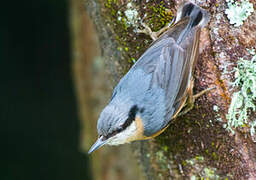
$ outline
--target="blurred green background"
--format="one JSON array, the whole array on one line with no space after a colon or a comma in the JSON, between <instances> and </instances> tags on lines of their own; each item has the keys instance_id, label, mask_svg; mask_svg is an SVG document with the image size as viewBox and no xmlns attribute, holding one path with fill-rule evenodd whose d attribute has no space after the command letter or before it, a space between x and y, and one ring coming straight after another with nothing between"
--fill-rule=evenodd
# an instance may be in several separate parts
<instances>
[{"instance_id":1,"label":"blurred green background","mask_svg":"<svg viewBox=\"0 0 256 180\"><path fill-rule=\"evenodd\" d=\"M87 155L79 151L79 138L80 126L77 113L76 99L74 93L72 78L70 39L68 8L68 0L50 0L20 1L16 0L14 1L5 1L1 3L0 44L0 57L1 79L0 83L1 101L1 106L0 115L2 124L1 127L1 136L3 140L1 144L1 171L0 180L57 179L68 180L91 179L89 171Z\"/></svg>"}]
</instances>

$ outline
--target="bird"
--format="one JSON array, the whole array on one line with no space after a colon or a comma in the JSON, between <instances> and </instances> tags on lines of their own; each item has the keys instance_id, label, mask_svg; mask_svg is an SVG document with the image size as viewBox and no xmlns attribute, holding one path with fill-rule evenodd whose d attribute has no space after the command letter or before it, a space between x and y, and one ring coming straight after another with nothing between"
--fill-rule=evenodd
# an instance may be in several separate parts
<instances>
[{"instance_id":1,"label":"bird","mask_svg":"<svg viewBox=\"0 0 256 180\"><path fill-rule=\"evenodd\" d=\"M208 11L189 1L185 1L178 9L176 19L174 25L169 28L156 39L131 68L121 79L114 89L110 101L100 114L97 124L98 138L88 152L89 154L98 149L104 145L118 145L140 140L145 140L153 138L162 133L169 125L172 119L176 118L186 104L193 101L193 73L195 65L199 55L199 41L201 29L208 23L210 16Z\"/></svg>"}]
</instances>

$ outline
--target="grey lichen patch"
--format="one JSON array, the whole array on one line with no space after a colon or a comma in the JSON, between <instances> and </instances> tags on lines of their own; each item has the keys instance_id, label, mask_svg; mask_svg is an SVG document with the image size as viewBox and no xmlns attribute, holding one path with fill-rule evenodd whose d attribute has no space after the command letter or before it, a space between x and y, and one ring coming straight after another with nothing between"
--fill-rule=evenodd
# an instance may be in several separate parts
<instances>
[{"instance_id":1,"label":"grey lichen patch","mask_svg":"<svg viewBox=\"0 0 256 180\"><path fill-rule=\"evenodd\" d=\"M217 121L222 122L223 121L220 115L220 110L219 106L215 105L213 105L213 111L216 112L215 119Z\"/></svg>"},{"instance_id":2,"label":"grey lichen patch","mask_svg":"<svg viewBox=\"0 0 256 180\"><path fill-rule=\"evenodd\" d=\"M202 156L197 156L197 157L187 160L186 161L187 164L192 165L193 165L199 162L203 162L204 161L204 157Z\"/></svg>"},{"instance_id":3,"label":"grey lichen patch","mask_svg":"<svg viewBox=\"0 0 256 180\"><path fill-rule=\"evenodd\" d=\"M219 107L216 105L214 105L213 108L214 111L217 112L219 111Z\"/></svg>"},{"instance_id":4,"label":"grey lichen patch","mask_svg":"<svg viewBox=\"0 0 256 180\"><path fill-rule=\"evenodd\" d=\"M127 8L124 12L125 15L127 19L127 24L130 25L137 27L138 20L140 19L138 16L138 11L135 9L134 8L131 2L130 1L127 5Z\"/></svg>"},{"instance_id":5,"label":"grey lichen patch","mask_svg":"<svg viewBox=\"0 0 256 180\"><path fill-rule=\"evenodd\" d=\"M207 180L214 179L220 179L220 177L217 172L216 168L208 166L205 167L204 162L205 164L205 158L202 156L195 156L197 157L187 160L186 159L187 166L190 166L190 176L189 174L190 179L194 180L209 179Z\"/></svg>"},{"instance_id":6,"label":"grey lichen patch","mask_svg":"<svg viewBox=\"0 0 256 180\"><path fill-rule=\"evenodd\" d=\"M231 103L227 114L226 117L228 121L227 124L227 129L233 132L234 134L234 132L233 128L250 126L250 130L251 136L255 136L255 129L256 119L254 120L250 120L250 113L255 112L256 110L256 102L255 104L256 98L256 55L255 50L250 50L251 58L250 60L244 58L240 58L237 63L237 67L235 69L235 81L232 83L234 87L239 88L241 89L233 94Z\"/></svg>"},{"instance_id":7,"label":"grey lichen patch","mask_svg":"<svg viewBox=\"0 0 256 180\"><path fill-rule=\"evenodd\" d=\"M225 13L227 16L230 22L230 24L234 24L235 27L238 27L242 25L245 20L249 17L254 10L253 6L252 2L251 4L248 0L234 1L236 0L226 0L228 7L225 11Z\"/></svg>"},{"instance_id":8,"label":"grey lichen patch","mask_svg":"<svg viewBox=\"0 0 256 180\"><path fill-rule=\"evenodd\" d=\"M150 149L149 147L150 153L146 155L150 160L150 166L152 167L151 171L154 171L157 176L156 179L163 180L168 178L166 177L180 178L177 168L174 161L169 158L170 157L168 152L167 151L167 146L159 146L154 143L152 144L150 144ZM176 174L175 175L174 177L172 173ZM171 174L169 173L172 172ZM179 176L176 176L177 175Z\"/></svg>"},{"instance_id":9,"label":"grey lichen patch","mask_svg":"<svg viewBox=\"0 0 256 180\"><path fill-rule=\"evenodd\" d=\"M119 53L120 53L122 58L130 63L133 64L142 52L147 46L148 45L144 43L144 38L138 38L138 37L136 32L139 26L139 23L141 19L141 14L139 10L138 10L140 6L138 3L131 1L126 2L122 1L114 0L108 0L104 3L105 7L105 11L107 11L102 14L107 17L106 18L108 22L107 21L108 24L114 32L116 41L117 41L118 45L117 49ZM140 44L144 44L145 48L140 46Z\"/></svg>"},{"instance_id":10,"label":"grey lichen patch","mask_svg":"<svg viewBox=\"0 0 256 180\"><path fill-rule=\"evenodd\" d=\"M254 137L253 139L255 143L256 142L256 138L254 136L255 134L256 124L256 120L252 121L250 123L250 133L252 137Z\"/></svg>"},{"instance_id":11,"label":"grey lichen patch","mask_svg":"<svg viewBox=\"0 0 256 180\"><path fill-rule=\"evenodd\" d=\"M219 175L217 174L216 173L216 168L206 167L203 169L202 175L205 179L209 178L207 179L216 179L216 180L220 179Z\"/></svg>"},{"instance_id":12,"label":"grey lichen patch","mask_svg":"<svg viewBox=\"0 0 256 180\"><path fill-rule=\"evenodd\" d=\"M134 32L137 32L137 30L139 26L139 21L141 18L139 17L139 13L137 9L136 10L136 5L131 2L128 2L125 8L121 8L123 9L117 11L117 19L124 27L126 31L128 27L132 27Z\"/></svg>"},{"instance_id":13,"label":"grey lichen patch","mask_svg":"<svg viewBox=\"0 0 256 180\"><path fill-rule=\"evenodd\" d=\"M191 180L214 180L225 179L229 179L233 176L232 175L228 173L226 176L220 175L218 173L217 169L213 167L204 165L205 161L204 157L200 156L197 157L189 160L187 160L188 164L188 166L191 166L192 168L190 172L191 174L189 175L190 179Z\"/></svg>"},{"instance_id":14,"label":"grey lichen patch","mask_svg":"<svg viewBox=\"0 0 256 180\"><path fill-rule=\"evenodd\" d=\"M173 18L172 11L168 10L171 6L171 2L166 0L154 1L140 1L142 2L134 1L124 1L112 0L108 0L104 3L106 11L103 16L107 16L108 23L113 29L116 36L116 40L118 41L118 45L117 49L123 58L127 61L132 64L136 62L140 56L150 44L153 41L147 36L138 32L139 29L143 29L142 22L146 24L151 27L153 31L157 31L169 23Z\"/></svg>"},{"instance_id":15,"label":"grey lichen patch","mask_svg":"<svg viewBox=\"0 0 256 180\"><path fill-rule=\"evenodd\" d=\"M156 159L161 166L160 166L162 170L168 169L167 168L168 161L167 158L164 153L163 151L159 151L157 152L156 153Z\"/></svg>"}]
</instances>

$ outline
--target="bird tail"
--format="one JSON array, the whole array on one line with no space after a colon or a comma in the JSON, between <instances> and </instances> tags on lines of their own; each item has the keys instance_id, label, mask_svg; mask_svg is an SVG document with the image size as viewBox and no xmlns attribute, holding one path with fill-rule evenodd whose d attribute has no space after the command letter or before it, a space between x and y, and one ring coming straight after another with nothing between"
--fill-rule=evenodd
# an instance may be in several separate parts
<instances>
[{"instance_id":1,"label":"bird tail","mask_svg":"<svg viewBox=\"0 0 256 180\"><path fill-rule=\"evenodd\" d=\"M180 35L177 41L178 44L183 40L193 27L198 26L201 28L205 26L209 21L210 20L210 16L208 12L195 4L191 2L187 1L185 1L180 7L177 12L176 23L183 19L188 17L189 19L188 23L186 27Z\"/></svg>"},{"instance_id":2,"label":"bird tail","mask_svg":"<svg viewBox=\"0 0 256 180\"><path fill-rule=\"evenodd\" d=\"M192 27L197 26L203 27L209 22L210 18L210 14L205 10L201 8L195 4L189 1L185 1L180 7L177 12L176 22L177 22L186 17L189 17L190 19L190 23L189 23Z\"/></svg>"}]
</instances>

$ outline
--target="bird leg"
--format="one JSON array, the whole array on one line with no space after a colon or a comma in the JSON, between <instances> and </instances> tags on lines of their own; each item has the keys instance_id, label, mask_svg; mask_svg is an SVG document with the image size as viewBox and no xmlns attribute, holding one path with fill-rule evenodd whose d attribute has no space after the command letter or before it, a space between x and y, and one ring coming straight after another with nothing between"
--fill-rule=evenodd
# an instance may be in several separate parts
<instances>
[{"instance_id":1,"label":"bird leg","mask_svg":"<svg viewBox=\"0 0 256 180\"><path fill-rule=\"evenodd\" d=\"M175 18L173 18L171 22L169 24L158 31L157 32L153 32L149 26L142 22L141 21L141 25L145 28L141 30L139 29L136 31L139 33L143 33L150 36L153 41L154 41L159 38L160 35L168 29L170 28L170 27L173 23Z\"/></svg>"},{"instance_id":2,"label":"bird leg","mask_svg":"<svg viewBox=\"0 0 256 180\"><path fill-rule=\"evenodd\" d=\"M146 24L142 22L141 25L145 28L141 30L142 29L138 29L137 33L138 32L139 33L143 33L150 36L153 41L155 41L158 37L159 33L158 35L158 32L153 32L150 27L146 25Z\"/></svg>"},{"instance_id":3,"label":"bird leg","mask_svg":"<svg viewBox=\"0 0 256 180\"><path fill-rule=\"evenodd\" d=\"M190 84L188 88L188 95L187 95L188 97L184 106L185 108L177 115L180 116L181 116L185 114L191 110L193 109L195 100L199 97L213 89L217 88L215 87L208 88L204 90L203 90L200 92L194 95L193 95L194 79L192 79Z\"/></svg>"}]
</instances>

